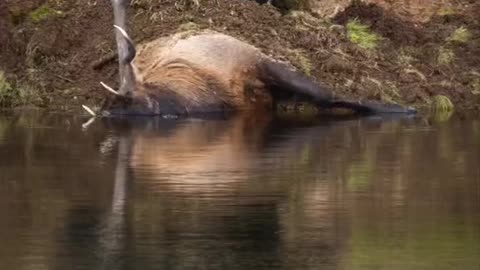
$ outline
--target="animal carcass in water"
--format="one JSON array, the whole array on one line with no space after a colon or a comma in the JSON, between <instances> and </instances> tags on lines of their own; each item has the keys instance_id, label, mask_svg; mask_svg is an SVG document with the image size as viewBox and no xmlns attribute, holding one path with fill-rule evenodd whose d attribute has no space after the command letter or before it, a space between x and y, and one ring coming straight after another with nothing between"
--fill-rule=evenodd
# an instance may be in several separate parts
<instances>
[{"instance_id":1,"label":"animal carcass in water","mask_svg":"<svg viewBox=\"0 0 480 270\"><path fill-rule=\"evenodd\" d=\"M295 100L307 101L321 108L345 108L361 114L382 113L415 113L413 109L394 104L383 104L371 101L363 102L352 102L335 97L332 91L317 84L301 73L293 70L287 65L271 58L253 46L227 35L213 31L185 32L162 38L140 45L136 48L126 31L126 14L130 0L111 0L114 11L116 39L119 59L120 87L117 91L102 83L104 87L116 94L103 105L102 112L108 114L179 116L189 116L203 113L270 109L279 101L295 96Z\"/></svg>"}]
</instances>

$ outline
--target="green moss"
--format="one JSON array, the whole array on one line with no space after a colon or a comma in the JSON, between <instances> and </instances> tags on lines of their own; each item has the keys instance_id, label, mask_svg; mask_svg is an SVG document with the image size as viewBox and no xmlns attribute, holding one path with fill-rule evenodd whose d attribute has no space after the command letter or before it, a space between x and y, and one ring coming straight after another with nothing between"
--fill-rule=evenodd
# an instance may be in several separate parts
<instances>
[{"instance_id":1,"label":"green moss","mask_svg":"<svg viewBox=\"0 0 480 270\"><path fill-rule=\"evenodd\" d=\"M449 42L451 42L461 44L467 43L471 38L472 35L468 29L463 26L462 26L458 28L447 38L448 43Z\"/></svg>"},{"instance_id":2,"label":"green moss","mask_svg":"<svg viewBox=\"0 0 480 270\"><path fill-rule=\"evenodd\" d=\"M350 41L358 45L363 48L368 49L373 49L377 47L381 37L377 34L371 31L368 25L364 25L355 19L348 22L347 25L347 34Z\"/></svg>"},{"instance_id":3,"label":"green moss","mask_svg":"<svg viewBox=\"0 0 480 270\"><path fill-rule=\"evenodd\" d=\"M59 11L52 8L47 4L44 4L38 8L33 11L29 13L29 17L32 22L37 23L38 23L47 19L55 17L63 16L65 14L61 11Z\"/></svg>"}]
</instances>

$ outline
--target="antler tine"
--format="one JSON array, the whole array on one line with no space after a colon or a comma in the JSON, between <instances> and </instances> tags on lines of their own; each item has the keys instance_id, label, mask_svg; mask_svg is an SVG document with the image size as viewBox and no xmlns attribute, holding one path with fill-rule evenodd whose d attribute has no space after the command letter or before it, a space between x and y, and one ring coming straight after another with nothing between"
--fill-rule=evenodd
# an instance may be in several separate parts
<instances>
[{"instance_id":1,"label":"antler tine","mask_svg":"<svg viewBox=\"0 0 480 270\"><path fill-rule=\"evenodd\" d=\"M131 39L126 31L121 27L117 25L113 25L126 39L131 40Z\"/></svg>"},{"instance_id":2,"label":"antler tine","mask_svg":"<svg viewBox=\"0 0 480 270\"><path fill-rule=\"evenodd\" d=\"M128 34L125 29L115 24L114 23L114 28L121 34L127 43L126 49L125 53L120 60L125 64L128 64L132 62L136 55L136 51L134 43Z\"/></svg>"},{"instance_id":3,"label":"antler tine","mask_svg":"<svg viewBox=\"0 0 480 270\"><path fill-rule=\"evenodd\" d=\"M102 82L99 83L108 91L116 95L120 96L121 94L106 84Z\"/></svg>"},{"instance_id":4,"label":"antler tine","mask_svg":"<svg viewBox=\"0 0 480 270\"><path fill-rule=\"evenodd\" d=\"M96 114L92 109L85 105L82 105L83 109L85 109L91 116L96 117Z\"/></svg>"},{"instance_id":5,"label":"antler tine","mask_svg":"<svg viewBox=\"0 0 480 270\"><path fill-rule=\"evenodd\" d=\"M94 122L96 118L95 117L91 117L88 121L82 124L82 128L85 130Z\"/></svg>"},{"instance_id":6,"label":"antler tine","mask_svg":"<svg viewBox=\"0 0 480 270\"><path fill-rule=\"evenodd\" d=\"M131 0L111 0L114 13L114 22L113 24L115 33L118 56L120 85L117 93L124 96L133 92L135 87L135 75L133 70L132 63L136 55L135 45L127 32L127 13ZM110 87L105 87L108 91L112 92Z\"/></svg>"}]
</instances>

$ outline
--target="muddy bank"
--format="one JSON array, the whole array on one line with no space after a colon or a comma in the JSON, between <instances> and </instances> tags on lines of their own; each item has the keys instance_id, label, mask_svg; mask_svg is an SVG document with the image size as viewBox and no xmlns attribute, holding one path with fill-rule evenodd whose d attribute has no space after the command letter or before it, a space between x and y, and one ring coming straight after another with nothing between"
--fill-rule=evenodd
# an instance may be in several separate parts
<instances>
[{"instance_id":1,"label":"muddy bank","mask_svg":"<svg viewBox=\"0 0 480 270\"><path fill-rule=\"evenodd\" d=\"M295 12L284 15L273 7L246 0L202 0L199 7L189 0L181 1L168 0L162 1L136 0L130 10L131 18L130 31L136 42L146 41L184 29L209 28L232 35L255 45L266 53L290 62L318 81L329 86L342 95L355 99L368 98L418 106L430 105L438 94L446 96L461 110L472 109L480 110L480 23L474 15L480 13L480 4L473 4L464 9L437 14L426 22L411 21L374 4L352 4L329 21L304 13ZM99 104L105 93L100 88L98 82L102 80L112 85L117 85L111 8L108 1L10 0L0 2L0 68L4 73L10 87L9 94L0 99L4 106L29 104L58 109L76 108L82 103ZM354 18L360 23L370 25L370 29L378 36L374 48L367 49L352 42L352 36L347 26ZM459 30L468 33L466 40L453 40L451 36Z\"/></svg>"}]
</instances>

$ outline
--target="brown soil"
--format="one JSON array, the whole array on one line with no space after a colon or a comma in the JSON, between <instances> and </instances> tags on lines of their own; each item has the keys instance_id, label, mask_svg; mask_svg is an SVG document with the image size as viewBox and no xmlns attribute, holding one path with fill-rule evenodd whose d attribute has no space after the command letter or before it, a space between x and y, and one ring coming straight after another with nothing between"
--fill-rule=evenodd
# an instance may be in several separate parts
<instances>
[{"instance_id":1,"label":"brown soil","mask_svg":"<svg viewBox=\"0 0 480 270\"><path fill-rule=\"evenodd\" d=\"M380 47L373 51L367 51L348 41L344 27L327 23L306 13L283 15L271 6L258 4L248 0L201 0L198 8L191 0L173 1L136 0L130 11L131 23L130 31L136 42L147 41L163 35L167 35L187 27L209 28L232 35L255 45L268 54L289 61L316 79L334 88L336 92L351 98L367 98L419 105L428 103L435 94L447 95L459 109L480 109L480 97L474 93L480 86L480 23L474 14L480 14L480 4L471 4L456 15L433 16L430 21L419 23L374 4L352 4L333 19L334 24L345 25L348 20L355 18L367 23L384 38ZM99 102L105 93L97 84L101 80L116 86L117 75L115 65L111 7L109 1L91 0L7 0L0 2L0 70L6 71L8 80L16 87L32 88L39 95L28 101L34 105L65 109L85 103L93 104ZM466 44L450 44L445 41L452 32L460 26L466 26L473 36ZM38 22L32 21L31 12L47 3L53 10L62 11ZM450 64L437 64L439 48L447 49L456 55Z\"/></svg>"}]
</instances>

